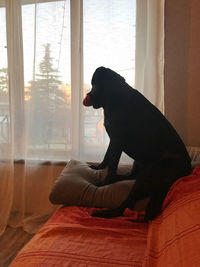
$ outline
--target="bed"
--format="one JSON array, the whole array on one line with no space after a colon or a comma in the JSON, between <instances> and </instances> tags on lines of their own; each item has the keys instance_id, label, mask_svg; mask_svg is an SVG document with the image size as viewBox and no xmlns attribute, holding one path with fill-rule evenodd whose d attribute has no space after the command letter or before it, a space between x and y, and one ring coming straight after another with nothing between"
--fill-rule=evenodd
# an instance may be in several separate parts
<instances>
[{"instance_id":1,"label":"bed","mask_svg":"<svg viewBox=\"0 0 200 267\"><path fill-rule=\"evenodd\" d=\"M175 182L171 188L163 204L162 213L154 221L147 223L141 222L144 214L142 211L133 211L126 209L123 217L108 219L91 217L94 208L74 205L61 207L55 213L24 248L18 254L10 266L12 267L35 266L74 266L78 267L89 266L109 266L162 267L196 267L200 266L200 171L200 167L196 166L191 175L181 178Z\"/></svg>"}]
</instances>

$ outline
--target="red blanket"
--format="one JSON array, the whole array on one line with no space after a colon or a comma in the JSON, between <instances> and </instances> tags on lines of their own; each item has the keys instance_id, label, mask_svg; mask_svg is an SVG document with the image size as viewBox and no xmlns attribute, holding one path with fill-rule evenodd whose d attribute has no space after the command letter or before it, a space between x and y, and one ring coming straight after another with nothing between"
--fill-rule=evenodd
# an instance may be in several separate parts
<instances>
[{"instance_id":1,"label":"red blanket","mask_svg":"<svg viewBox=\"0 0 200 267\"><path fill-rule=\"evenodd\" d=\"M171 188L164 202L162 214L155 220L148 224L133 221L139 217L138 213L126 210L125 216L112 219L94 218L90 216L92 209L76 207L68 207L62 208L56 212L34 237L21 251L10 266L12 267L21 266L73 266L77 267L88 266L114 266L167 267L195 267L200 266L200 167L196 167L192 175L179 179Z\"/></svg>"}]
</instances>

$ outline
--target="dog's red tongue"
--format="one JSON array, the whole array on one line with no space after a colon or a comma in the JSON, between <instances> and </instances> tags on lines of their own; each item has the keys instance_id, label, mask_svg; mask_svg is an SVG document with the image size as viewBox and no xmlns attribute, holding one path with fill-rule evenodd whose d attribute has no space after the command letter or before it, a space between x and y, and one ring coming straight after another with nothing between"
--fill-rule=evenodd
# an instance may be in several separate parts
<instances>
[{"instance_id":1,"label":"dog's red tongue","mask_svg":"<svg viewBox=\"0 0 200 267\"><path fill-rule=\"evenodd\" d=\"M83 101L83 105L86 106L91 106L92 105L91 96L90 95L86 95L86 96Z\"/></svg>"}]
</instances>

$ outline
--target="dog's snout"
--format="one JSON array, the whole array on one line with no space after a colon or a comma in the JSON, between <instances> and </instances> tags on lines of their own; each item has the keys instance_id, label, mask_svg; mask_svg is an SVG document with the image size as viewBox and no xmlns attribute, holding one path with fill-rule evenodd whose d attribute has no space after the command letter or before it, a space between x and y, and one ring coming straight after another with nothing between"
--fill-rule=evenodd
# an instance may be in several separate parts
<instances>
[{"instance_id":1,"label":"dog's snout","mask_svg":"<svg viewBox=\"0 0 200 267\"><path fill-rule=\"evenodd\" d=\"M88 94L87 94L83 101L83 105L86 106L91 106L92 104L91 96Z\"/></svg>"}]
</instances>

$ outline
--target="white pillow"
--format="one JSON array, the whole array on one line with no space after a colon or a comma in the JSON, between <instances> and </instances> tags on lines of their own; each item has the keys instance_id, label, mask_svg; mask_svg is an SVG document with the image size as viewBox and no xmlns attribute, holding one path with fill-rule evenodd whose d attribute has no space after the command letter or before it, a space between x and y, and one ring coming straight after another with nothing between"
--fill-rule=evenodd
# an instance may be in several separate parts
<instances>
[{"instance_id":1,"label":"white pillow","mask_svg":"<svg viewBox=\"0 0 200 267\"><path fill-rule=\"evenodd\" d=\"M60 175L56 181L51 191L50 196L50 201L54 204L72 205L81 206L93 207L100 208L115 208L119 207L122 202L126 199L132 188L134 184L135 180L125 180L121 181L111 184L103 186L97 187L105 178L107 174L107 169L101 170L95 170L91 169L87 163L82 162L75 160L71 160L64 168ZM143 201L139 201L134 208L139 211L144 210L147 204L148 200Z\"/></svg>"}]
</instances>

